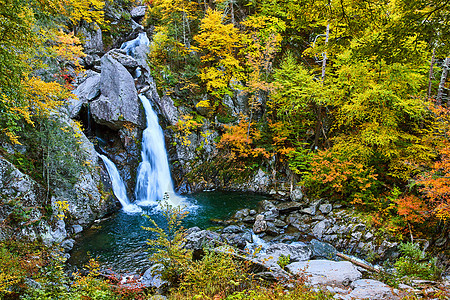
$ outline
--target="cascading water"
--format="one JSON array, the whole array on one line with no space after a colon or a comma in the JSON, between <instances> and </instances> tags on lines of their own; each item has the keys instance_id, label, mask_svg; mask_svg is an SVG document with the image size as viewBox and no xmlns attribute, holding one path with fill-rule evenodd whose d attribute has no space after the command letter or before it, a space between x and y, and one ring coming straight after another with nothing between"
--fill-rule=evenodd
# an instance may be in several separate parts
<instances>
[{"instance_id":1,"label":"cascading water","mask_svg":"<svg viewBox=\"0 0 450 300\"><path fill-rule=\"evenodd\" d=\"M126 194L126 189L123 181L119 174L119 173L114 163L105 156L100 154L98 154L103 161L107 169L109 176L111 180L114 194L120 202L125 212L132 213L138 213L142 211L141 208L133 204L131 204Z\"/></svg>"},{"instance_id":2,"label":"cascading water","mask_svg":"<svg viewBox=\"0 0 450 300\"><path fill-rule=\"evenodd\" d=\"M121 46L121 50L125 50L126 54L132 57L135 57L135 50L138 46L142 45L146 45L148 46L150 42L145 32L141 32L136 39L131 40L123 43Z\"/></svg>"},{"instance_id":3,"label":"cascading water","mask_svg":"<svg viewBox=\"0 0 450 300\"><path fill-rule=\"evenodd\" d=\"M164 136L162 129L159 125L157 115L153 110L150 102L145 95L140 94L139 97L142 102L146 116L147 127L143 132L141 157L142 161L138 169L137 181L135 194L139 205L156 205L158 200L163 200L164 194L168 195L168 203L173 206L178 206L183 203L182 199L175 194L165 147Z\"/></svg>"}]
</instances>

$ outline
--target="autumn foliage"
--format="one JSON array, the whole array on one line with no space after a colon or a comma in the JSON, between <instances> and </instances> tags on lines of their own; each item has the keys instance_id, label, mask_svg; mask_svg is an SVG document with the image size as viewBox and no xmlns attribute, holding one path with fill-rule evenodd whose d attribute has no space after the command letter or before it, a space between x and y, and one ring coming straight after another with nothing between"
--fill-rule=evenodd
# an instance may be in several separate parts
<instances>
[{"instance_id":1,"label":"autumn foliage","mask_svg":"<svg viewBox=\"0 0 450 300\"><path fill-rule=\"evenodd\" d=\"M430 170L418 178L418 183L421 185L420 190L425 196L430 203L433 215L444 221L450 220L450 144L446 141L443 146L439 151L439 159L432 166Z\"/></svg>"}]
</instances>

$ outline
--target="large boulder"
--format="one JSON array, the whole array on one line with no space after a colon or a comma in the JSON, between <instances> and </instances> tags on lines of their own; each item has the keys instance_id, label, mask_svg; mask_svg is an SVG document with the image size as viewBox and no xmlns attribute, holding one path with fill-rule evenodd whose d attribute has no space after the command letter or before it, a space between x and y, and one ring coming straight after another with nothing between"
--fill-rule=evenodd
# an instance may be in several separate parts
<instances>
[{"instance_id":1,"label":"large boulder","mask_svg":"<svg viewBox=\"0 0 450 300\"><path fill-rule=\"evenodd\" d=\"M117 130L121 128L126 123L131 123L140 127L144 127L143 119L143 115L140 109L140 102L139 102L133 78L126 68L109 53L108 53L101 58L101 73L100 84L101 96L96 100L92 101L90 106L92 115L95 121L99 124L105 125L112 129Z\"/></svg>"},{"instance_id":2,"label":"large boulder","mask_svg":"<svg viewBox=\"0 0 450 300\"><path fill-rule=\"evenodd\" d=\"M294 211L296 211L302 208L302 204L298 202L292 201L290 202L285 202L278 205L276 207L280 213L285 214L283 213L288 213Z\"/></svg>"},{"instance_id":3,"label":"large boulder","mask_svg":"<svg viewBox=\"0 0 450 300\"><path fill-rule=\"evenodd\" d=\"M353 291L347 295L351 299L369 299L373 300L394 299L400 299L394 293L392 288L385 284L379 281L370 279L362 279L354 281L351 285Z\"/></svg>"},{"instance_id":4,"label":"large boulder","mask_svg":"<svg viewBox=\"0 0 450 300\"><path fill-rule=\"evenodd\" d=\"M71 118L77 117L81 109L82 105L91 101L100 95L100 81L101 77L99 73L95 73L95 75L90 76L83 81L73 92L77 97L77 99L69 99L68 110Z\"/></svg>"},{"instance_id":5,"label":"large boulder","mask_svg":"<svg viewBox=\"0 0 450 300\"><path fill-rule=\"evenodd\" d=\"M258 234L266 231L268 226L267 227L267 223L264 219L264 215L260 214L256 216L256 218L255 222L253 226L253 232L256 234Z\"/></svg>"},{"instance_id":6,"label":"large boulder","mask_svg":"<svg viewBox=\"0 0 450 300\"><path fill-rule=\"evenodd\" d=\"M270 255L277 259L281 256L290 257L290 261L293 262L309 260L311 257L312 253L306 244L298 242L297 243L287 244L283 243L279 243L271 245L267 248L266 253L268 255Z\"/></svg>"},{"instance_id":7,"label":"large boulder","mask_svg":"<svg viewBox=\"0 0 450 300\"><path fill-rule=\"evenodd\" d=\"M295 262L286 266L287 269L292 273L298 275L303 275L307 277L307 281L312 285L330 285L334 284L347 286L352 282L361 279L362 275L351 262L344 261L338 262L327 260L311 260L309 261L305 261Z\"/></svg>"},{"instance_id":8,"label":"large boulder","mask_svg":"<svg viewBox=\"0 0 450 300\"><path fill-rule=\"evenodd\" d=\"M126 69L130 71L130 73L138 67L138 62L132 57L126 54L123 50L114 49L109 52L109 53L112 57L125 67Z\"/></svg>"},{"instance_id":9,"label":"large boulder","mask_svg":"<svg viewBox=\"0 0 450 300\"><path fill-rule=\"evenodd\" d=\"M189 233L185 238L184 245L182 246L186 249L192 250L194 251L203 249L204 247L213 246L218 242L221 242L221 238L219 234L208 230L201 230L199 231L194 231Z\"/></svg>"}]
</instances>

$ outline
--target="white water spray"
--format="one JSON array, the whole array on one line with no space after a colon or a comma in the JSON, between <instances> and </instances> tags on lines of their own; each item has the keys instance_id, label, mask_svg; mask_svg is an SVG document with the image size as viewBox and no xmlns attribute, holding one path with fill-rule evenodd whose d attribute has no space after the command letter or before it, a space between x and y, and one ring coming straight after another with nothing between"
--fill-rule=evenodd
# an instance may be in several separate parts
<instances>
[{"instance_id":1,"label":"white water spray","mask_svg":"<svg viewBox=\"0 0 450 300\"><path fill-rule=\"evenodd\" d=\"M105 156L100 154L98 154L103 161L107 169L109 176L111 180L114 194L120 202L125 212L130 213L138 213L143 212L141 208L133 204L131 204L126 194L126 189L123 181L114 163Z\"/></svg>"},{"instance_id":2,"label":"white water spray","mask_svg":"<svg viewBox=\"0 0 450 300\"><path fill-rule=\"evenodd\" d=\"M178 206L183 204L183 198L179 197L175 194L165 147L164 136L162 129L159 124L157 116L153 110L149 101L145 95L141 94L138 96L142 102L146 116L147 127L143 132L141 157L142 161L139 166L135 193L138 204L146 206L154 205L158 204L158 201L163 200L165 194L168 195L168 203L173 206Z\"/></svg>"},{"instance_id":3,"label":"white water spray","mask_svg":"<svg viewBox=\"0 0 450 300\"><path fill-rule=\"evenodd\" d=\"M125 42L121 45L121 49L125 51L127 55L132 56L130 57L135 57L135 50L138 46L143 45L144 45L148 46L150 43L148 38L145 32L141 32L136 39L135 39Z\"/></svg>"}]
</instances>

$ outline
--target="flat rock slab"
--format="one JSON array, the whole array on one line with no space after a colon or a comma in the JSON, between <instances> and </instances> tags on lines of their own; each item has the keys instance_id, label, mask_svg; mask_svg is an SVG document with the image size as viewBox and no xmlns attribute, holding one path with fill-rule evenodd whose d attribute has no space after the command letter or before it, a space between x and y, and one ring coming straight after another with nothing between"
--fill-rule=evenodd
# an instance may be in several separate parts
<instances>
[{"instance_id":1,"label":"flat rock slab","mask_svg":"<svg viewBox=\"0 0 450 300\"><path fill-rule=\"evenodd\" d=\"M352 263L346 261L338 262L327 260L310 260L308 261L302 261L293 263L286 266L288 271L294 274L308 276L307 281L312 285L329 285L333 284L346 286L356 280L361 279L362 275Z\"/></svg>"},{"instance_id":2,"label":"flat rock slab","mask_svg":"<svg viewBox=\"0 0 450 300\"><path fill-rule=\"evenodd\" d=\"M282 203L277 206L276 207L280 213L286 213L298 210L302 208L303 206L301 203L292 201L293 202L288 202Z\"/></svg>"},{"instance_id":3,"label":"flat rock slab","mask_svg":"<svg viewBox=\"0 0 450 300\"><path fill-rule=\"evenodd\" d=\"M363 279L354 281L351 285L353 287L353 291L348 295L352 299L369 299L373 300L394 299L399 299L399 297L395 295L392 288L385 284L379 281L370 279Z\"/></svg>"}]
</instances>

